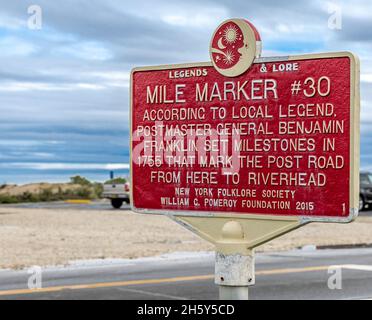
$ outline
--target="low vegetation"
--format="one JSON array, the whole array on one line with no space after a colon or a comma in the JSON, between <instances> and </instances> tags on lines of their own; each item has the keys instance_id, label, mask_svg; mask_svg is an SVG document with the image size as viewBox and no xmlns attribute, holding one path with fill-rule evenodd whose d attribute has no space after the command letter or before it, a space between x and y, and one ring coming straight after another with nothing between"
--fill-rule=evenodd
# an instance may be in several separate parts
<instances>
[{"instance_id":1,"label":"low vegetation","mask_svg":"<svg viewBox=\"0 0 372 320\"><path fill-rule=\"evenodd\" d=\"M64 184L63 185L59 184L57 188L52 183L46 187L41 184L39 188L31 192L29 191L13 194L7 193L5 190L8 185L0 185L0 203L5 204L10 204L28 202L44 202L55 201L86 199L92 200L101 198L101 195L103 191L103 183L92 182L85 178L80 176L75 176L70 178L70 183Z\"/></svg>"},{"instance_id":2,"label":"low vegetation","mask_svg":"<svg viewBox=\"0 0 372 320\"><path fill-rule=\"evenodd\" d=\"M119 177L117 178L116 178L105 181L105 184L124 184L128 181L125 178Z\"/></svg>"}]
</instances>

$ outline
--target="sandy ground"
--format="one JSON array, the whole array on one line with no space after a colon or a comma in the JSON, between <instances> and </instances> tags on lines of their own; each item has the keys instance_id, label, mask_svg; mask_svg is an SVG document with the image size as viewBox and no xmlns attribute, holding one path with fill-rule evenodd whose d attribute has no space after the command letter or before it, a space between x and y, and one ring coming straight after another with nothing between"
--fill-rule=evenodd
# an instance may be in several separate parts
<instances>
[{"instance_id":1,"label":"sandy ground","mask_svg":"<svg viewBox=\"0 0 372 320\"><path fill-rule=\"evenodd\" d=\"M167 217L135 214L129 211L95 211L91 210L59 209L54 210L44 209L4 208L0 209L0 268L20 268L33 265L56 265L65 264L72 260L89 259L120 258L135 258L149 256L178 251L198 251L213 250L212 246L178 225ZM257 251L287 250L306 245L326 245L372 243L372 217L361 217L354 223L345 225L337 224L311 224L272 241Z\"/></svg>"}]
</instances>

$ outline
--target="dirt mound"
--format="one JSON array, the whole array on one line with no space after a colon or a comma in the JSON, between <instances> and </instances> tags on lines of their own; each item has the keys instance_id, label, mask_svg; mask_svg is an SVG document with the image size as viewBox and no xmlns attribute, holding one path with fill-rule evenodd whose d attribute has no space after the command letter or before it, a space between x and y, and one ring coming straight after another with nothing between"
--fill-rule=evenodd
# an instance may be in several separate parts
<instances>
[{"instance_id":1,"label":"dirt mound","mask_svg":"<svg viewBox=\"0 0 372 320\"><path fill-rule=\"evenodd\" d=\"M18 196L25 193L36 194L41 194L43 191L48 190L52 193L55 194L59 192L65 192L69 190L73 191L78 190L81 186L76 184L64 183L31 183L33 184L17 185L5 185L1 187L0 191L0 195Z\"/></svg>"}]
</instances>

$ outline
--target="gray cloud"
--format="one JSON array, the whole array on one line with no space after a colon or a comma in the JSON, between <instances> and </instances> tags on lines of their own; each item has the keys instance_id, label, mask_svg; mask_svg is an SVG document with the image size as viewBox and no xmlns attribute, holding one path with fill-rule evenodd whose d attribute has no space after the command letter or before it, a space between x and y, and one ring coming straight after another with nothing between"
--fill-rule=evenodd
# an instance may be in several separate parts
<instances>
[{"instance_id":1,"label":"gray cloud","mask_svg":"<svg viewBox=\"0 0 372 320\"><path fill-rule=\"evenodd\" d=\"M213 30L224 19L232 17L244 17L252 21L258 28L262 36L265 54L286 54L305 50L318 51L353 50L362 57L362 72L372 74L372 61L370 57L372 30L371 32L372 11L367 1L348 2L339 1L343 10L343 29L339 31L330 30L327 26L329 15L326 4L320 0L314 1L233 1L215 0L165 1L76 0L54 1L49 0L11 1L1 0L0 27L0 60L0 106L2 113L8 115L0 123L2 139L14 141L60 141L60 145L29 146L26 151L30 157L28 161L42 159L48 153L53 154L56 161L90 161L96 157L100 162L127 161L123 155L128 147L128 72L134 66L209 60L208 45ZM368 107L372 104L371 83L365 81L362 86L362 101L363 146L369 141L369 127L372 120L372 111ZM42 6L43 12L43 29L38 31L27 30L27 6L36 3ZM7 152L7 161L16 155L17 150L9 148ZM361 149L366 153L372 152L367 146Z\"/></svg>"}]
</instances>

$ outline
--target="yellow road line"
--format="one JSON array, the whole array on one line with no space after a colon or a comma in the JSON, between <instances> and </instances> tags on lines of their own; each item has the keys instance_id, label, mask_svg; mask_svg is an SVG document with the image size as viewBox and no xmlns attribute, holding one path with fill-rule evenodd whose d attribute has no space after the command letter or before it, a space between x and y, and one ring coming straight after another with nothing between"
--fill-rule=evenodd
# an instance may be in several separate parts
<instances>
[{"instance_id":1,"label":"yellow road line","mask_svg":"<svg viewBox=\"0 0 372 320\"><path fill-rule=\"evenodd\" d=\"M297 273L306 272L319 271L328 270L329 266L312 266L314 267L295 268L278 269L268 270L264 270L258 271L254 274L259 275L269 275L280 274Z\"/></svg>"},{"instance_id":2,"label":"yellow road line","mask_svg":"<svg viewBox=\"0 0 372 320\"><path fill-rule=\"evenodd\" d=\"M9 295L27 294L34 293L54 292L64 290L92 289L99 288L120 287L125 286L136 285L151 284L168 283L185 281L204 280L209 280L215 277L212 275L202 275L200 276L178 277L170 278L150 279L138 280L134 280L114 282L98 283L91 284L71 285L49 287L38 289L33 290L27 289L12 290L4 291L0 291L0 296Z\"/></svg>"},{"instance_id":3,"label":"yellow road line","mask_svg":"<svg viewBox=\"0 0 372 320\"><path fill-rule=\"evenodd\" d=\"M75 200L71 199L73 200L67 200L64 202L71 204L91 204L92 202L91 200L87 200L83 199Z\"/></svg>"},{"instance_id":4,"label":"yellow road line","mask_svg":"<svg viewBox=\"0 0 372 320\"><path fill-rule=\"evenodd\" d=\"M0 291L0 296L18 295L27 294L40 293L55 292L65 290L93 289L102 288L119 287L135 285L155 284L166 283L170 283L190 281L205 280L210 280L214 278L214 275L199 275L195 276L176 277L170 278L149 279L137 280L133 280L114 282L106 282L89 284L57 286L31 290L29 289L20 289ZM265 270L257 271L255 275L271 275L280 274L297 273L306 272L327 270L330 266L313 266L315 267L293 268L281 269Z\"/></svg>"}]
</instances>

